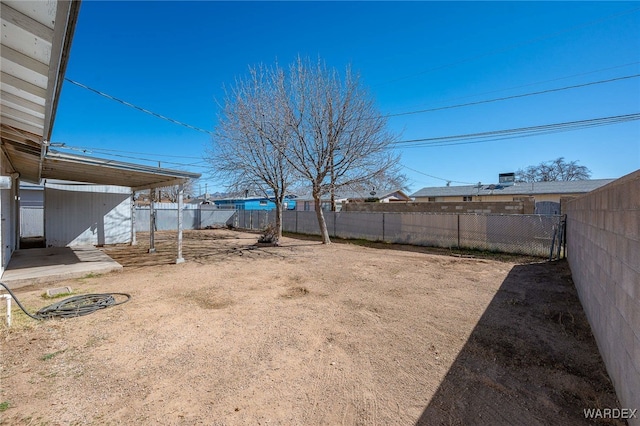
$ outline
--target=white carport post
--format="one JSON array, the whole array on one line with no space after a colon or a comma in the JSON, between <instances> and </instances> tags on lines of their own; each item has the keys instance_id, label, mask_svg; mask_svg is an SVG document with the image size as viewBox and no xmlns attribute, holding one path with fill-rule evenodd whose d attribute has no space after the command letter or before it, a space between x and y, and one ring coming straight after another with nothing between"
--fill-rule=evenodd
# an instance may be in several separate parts
<instances>
[{"instance_id":1,"label":"white carport post","mask_svg":"<svg viewBox=\"0 0 640 426\"><path fill-rule=\"evenodd\" d=\"M20 250L21 230L21 219L20 196L20 179L18 173L14 173L10 176L14 179L12 188L14 197L13 198L12 205L14 209L15 225L15 243L14 247L16 250Z\"/></svg>"},{"instance_id":2,"label":"white carport post","mask_svg":"<svg viewBox=\"0 0 640 426\"><path fill-rule=\"evenodd\" d=\"M150 226L150 247L147 253L156 253L155 244L154 233L156 226L156 216L154 207L154 202L156 189L152 188L150 191L150 222L149 220Z\"/></svg>"},{"instance_id":3,"label":"white carport post","mask_svg":"<svg viewBox=\"0 0 640 426\"><path fill-rule=\"evenodd\" d=\"M183 200L184 192L184 184L180 183L178 186L178 239L178 251L177 255L176 264L182 263L185 261L182 255L183 225L183 210L184 198Z\"/></svg>"},{"instance_id":4,"label":"white carport post","mask_svg":"<svg viewBox=\"0 0 640 426\"><path fill-rule=\"evenodd\" d=\"M137 245L137 239L135 225L136 227L136 211L135 196L135 192L133 189L131 192L131 219L132 217L131 224L131 244L132 246Z\"/></svg>"}]
</instances>

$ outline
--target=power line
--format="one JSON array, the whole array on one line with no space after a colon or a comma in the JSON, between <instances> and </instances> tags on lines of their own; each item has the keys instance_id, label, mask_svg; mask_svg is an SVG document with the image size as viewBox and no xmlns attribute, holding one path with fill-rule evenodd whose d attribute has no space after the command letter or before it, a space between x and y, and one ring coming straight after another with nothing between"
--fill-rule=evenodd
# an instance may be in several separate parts
<instances>
[{"instance_id":1,"label":"power line","mask_svg":"<svg viewBox=\"0 0 640 426\"><path fill-rule=\"evenodd\" d=\"M584 28L601 23L602 22L639 11L640 8L634 8L622 12L607 16L603 18L567 28L556 32L547 34L512 45L502 48L483 53L467 58L451 63L431 68L423 71L377 84L372 87L376 87L420 76L431 72L449 68L465 63L473 61L482 58L513 50L525 45L536 43L536 42L548 39L579 29Z\"/></svg>"},{"instance_id":2,"label":"power line","mask_svg":"<svg viewBox=\"0 0 640 426\"><path fill-rule=\"evenodd\" d=\"M154 112L138 106L131 103L110 95L88 86L65 77L65 81L66 81L95 93L99 95L115 101L120 103L124 105L135 109L145 113L181 126L207 134L213 135L212 131L207 130L173 119Z\"/></svg>"},{"instance_id":3,"label":"power line","mask_svg":"<svg viewBox=\"0 0 640 426\"><path fill-rule=\"evenodd\" d=\"M163 154L140 152L130 151L110 149L95 147L68 146L67 146L64 142L63 144L54 146L57 148L64 148L77 150L90 151L109 153L114 152L128 154L133 154L150 156L161 157L181 158L190 159L195 159L202 160L202 157L192 156L184 156L169 154ZM154 160L148 160L151 161L156 161Z\"/></svg>"},{"instance_id":4,"label":"power line","mask_svg":"<svg viewBox=\"0 0 640 426\"><path fill-rule=\"evenodd\" d=\"M640 64L640 61L637 61L605 68L579 73L561 77L529 83L516 86L488 91L449 99L446 101L452 101L469 98L501 92L547 83L549 83L587 75L631 66ZM415 106L416 109L419 106Z\"/></svg>"},{"instance_id":5,"label":"power line","mask_svg":"<svg viewBox=\"0 0 640 426\"><path fill-rule=\"evenodd\" d=\"M513 99L567 90L618 81L640 77L640 73L626 76L575 85L543 90L540 91L503 97L477 101L461 104L418 110L392 114L382 115L385 118L410 115L443 110L470 106Z\"/></svg>"},{"instance_id":6,"label":"power line","mask_svg":"<svg viewBox=\"0 0 640 426\"><path fill-rule=\"evenodd\" d=\"M639 77L640 73L626 76L574 85L521 94L466 103L405 112L378 116L370 119L397 117L437 111L458 108L513 99L579 88L595 85L630 79ZM65 80L98 94L151 115L185 127L212 135L214 133L164 116L134 105L80 83L74 81L67 78ZM159 154L149 154L157 156ZM144 153L142 155L150 155Z\"/></svg>"},{"instance_id":7,"label":"power line","mask_svg":"<svg viewBox=\"0 0 640 426\"><path fill-rule=\"evenodd\" d=\"M640 113L633 113L624 115L604 117L582 120L525 127L520 128L496 130L492 131L448 136L414 139L395 142L396 148L427 147L444 146L485 142L508 139L519 137L527 137L566 131L578 130L593 127L617 124L628 122L640 119Z\"/></svg>"},{"instance_id":8,"label":"power line","mask_svg":"<svg viewBox=\"0 0 640 426\"><path fill-rule=\"evenodd\" d=\"M640 113L629 114L566 122L548 124L509 129L505 129L483 132L447 136L413 139L393 142L394 148L405 148L436 147L487 142L557 133L567 131L571 131L594 127L624 123L640 119ZM211 168L205 160L194 163L182 163L162 161L167 164L204 168ZM116 154L112 152L119 152L132 153L128 151L109 150L112 156L151 162L156 162L159 160ZM87 152L87 148L67 146L59 146L58 148ZM426 174L426 176L445 181L455 181ZM137 153L143 155L158 155L147 153ZM419 173L423 173L404 166L402 166Z\"/></svg>"},{"instance_id":9,"label":"power line","mask_svg":"<svg viewBox=\"0 0 640 426\"><path fill-rule=\"evenodd\" d=\"M415 139L396 142L397 144L404 143L435 141L466 139L475 139L481 137L493 136L501 134L508 134L535 131L568 126L578 126L601 123L608 123L611 121L628 121L640 119L640 113L633 113L624 115L604 117L592 119L574 121L541 125L510 129L506 129L460 135Z\"/></svg>"},{"instance_id":10,"label":"power line","mask_svg":"<svg viewBox=\"0 0 640 426\"><path fill-rule=\"evenodd\" d=\"M453 180L449 179L446 179L431 175L420 171L409 167L403 164L400 165L400 166L407 169L419 174L435 179L447 182L454 183L469 184L473 184L473 183L458 181Z\"/></svg>"},{"instance_id":11,"label":"power line","mask_svg":"<svg viewBox=\"0 0 640 426\"><path fill-rule=\"evenodd\" d=\"M436 147L480 143L535 136L583 129L593 127L623 123L640 119L640 113L629 114L566 122L491 131L458 135L414 139L395 142L396 148ZM112 156L151 162L156 162L156 160L112 153L117 152L134 153L144 155L158 155L146 153L103 149L110 152ZM450 183L473 184L469 182L457 181L434 176L401 164L402 167L425 176ZM203 161L188 164L162 161L166 164L210 169L210 164L198 165L207 161ZM59 146L64 149L87 151L86 147Z\"/></svg>"},{"instance_id":12,"label":"power line","mask_svg":"<svg viewBox=\"0 0 640 426\"><path fill-rule=\"evenodd\" d=\"M132 160L146 161L158 164L159 163L182 166L190 167L205 168L205 169L210 167L206 161L202 160L198 162L192 163L180 163L176 162L164 161L152 159L119 154L111 153L102 153L113 157L124 158ZM68 146L56 146L55 148L59 149L63 149L76 151L80 151L84 153L92 153L92 151L88 149L79 147ZM143 155L153 155L155 154L144 153L140 153ZM118 150L109 150L113 152Z\"/></svg>"}]
</instances>

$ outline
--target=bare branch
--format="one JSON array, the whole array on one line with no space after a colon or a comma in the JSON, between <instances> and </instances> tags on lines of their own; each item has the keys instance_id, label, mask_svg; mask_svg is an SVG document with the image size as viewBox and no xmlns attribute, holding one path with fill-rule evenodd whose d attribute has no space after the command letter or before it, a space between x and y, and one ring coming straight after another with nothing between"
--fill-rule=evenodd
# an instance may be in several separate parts
<instances>
[{"instance_id":1,"label":"bare branch","mask_svg":"<svg viewBox=\"0 0 640 426\"><path fill-rule=\"evenodd\" d=\"M287 188L299 179L306 181L314 197L318 219L324 243L330 242L321 206L320 196L344 186L363 185L396 173L399 157L391 148L396 138L386 130L386 118L382 117L369 93L362 86L359 78L347 68L343 79L335 69L328 69L322 60L313 61L299 57L285 72L278 66L252 68L247 79L237 79L234 87L227 93L209 157L215 172L222 180L234 186L250 184L268 189L278 196L284 197Z\"/></svg>"},{"instance_id":2,"label":"bare branch","mask_svg":"<svg viewBox=\"0 0 640 426\"><path fill-rule=\"evenodd\" d=\"M519 169L516 173L516 181L521 182L561 181L567 181L586 180L590 178L591 172L588 168L577 164L577 161L566 162L562 156L554 160L541 163L535 166L529 166L525 169Z\"/></svg>"}]
</instances>

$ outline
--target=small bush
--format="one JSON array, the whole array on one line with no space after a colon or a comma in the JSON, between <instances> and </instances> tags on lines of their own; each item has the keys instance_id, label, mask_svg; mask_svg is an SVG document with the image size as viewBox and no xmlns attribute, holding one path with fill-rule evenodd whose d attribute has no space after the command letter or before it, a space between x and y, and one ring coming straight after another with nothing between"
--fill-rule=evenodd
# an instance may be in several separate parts
<instances>
[{"instance_id":1,"label":"small bush","mask_svg":"<svg viewBox=\"0 0 640 426\"><path fill-rule=\"evenodd\" d=\"M269 244L278 244L278 230L274 224L269 224L263 231L258 240L258 243Z\"/></svg>"}]
</instances>

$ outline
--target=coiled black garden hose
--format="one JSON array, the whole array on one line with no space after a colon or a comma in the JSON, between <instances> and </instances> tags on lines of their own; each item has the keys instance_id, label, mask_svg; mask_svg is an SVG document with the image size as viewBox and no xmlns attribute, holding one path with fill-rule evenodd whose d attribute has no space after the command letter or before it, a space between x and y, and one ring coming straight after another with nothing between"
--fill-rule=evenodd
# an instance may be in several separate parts
<instances>
[{"instance_id":1,"label":"coiled black garden hose","mask_svg":"<svg viewBox=\"0 0 640 426\"><path fill-rule=\"evenodd\" d=\"M34 314L29 313L22 305L9 288L4 284L0 282L0 284L11 296L26 315L36 320L40 320L56 318L68 318L87 315L101 309L122 304L130 300L131 295L124 293L85 294L71 297L41 309ZM115 296L122 296L127 299L117 302Z\"/></svg>"}]
</instances>

